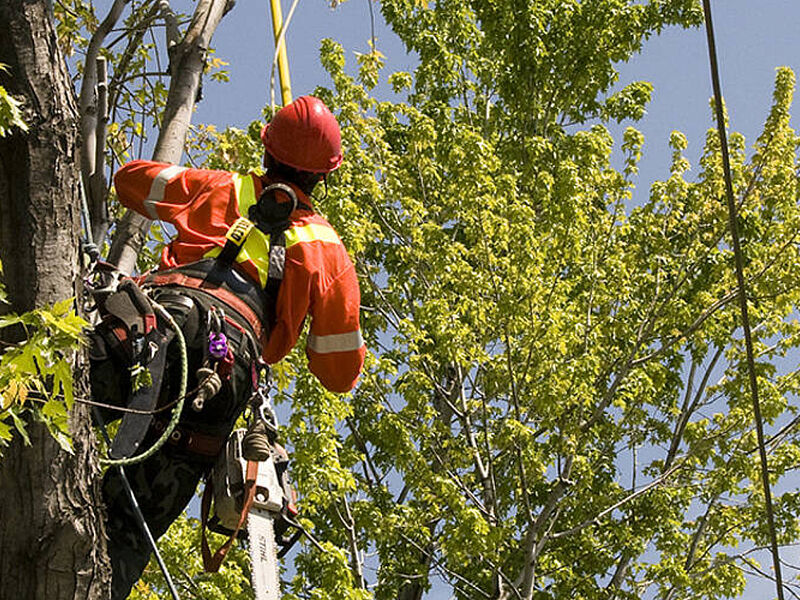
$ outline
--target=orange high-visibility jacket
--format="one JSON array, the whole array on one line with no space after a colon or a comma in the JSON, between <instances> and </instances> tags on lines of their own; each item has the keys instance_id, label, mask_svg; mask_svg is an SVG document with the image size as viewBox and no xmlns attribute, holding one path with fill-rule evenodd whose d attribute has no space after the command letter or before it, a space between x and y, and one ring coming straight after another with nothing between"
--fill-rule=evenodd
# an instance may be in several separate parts
<instances>
[{"instance_id":1,"label":"orange high-visibility jacket","mask_svg":"<svg viewBox=\"0 0 800 600\"><path fill-rule=\"evenodd\" d=\"M276 304L276 322L262 353L267 363L274 363L285 357L298 340L306 314L312 318L306 348L310 369L325 387L334 392L346 392L353 388L363 365L365 350L359 324L360 291L354 267L341 240L327 221L313 211L298 209L290 215L291 224L286 233L286 252L285 269ZM177 230L176 238L163 250L160 268L165 269L191 263L206 257L218 255L225 243L225 234L238 217L247 215L247 209L256 202L266 181L254 174L244 176L224 171L191 169L163 163L138 160L125 165L115 174L115 188L122 204L151 219L158 219L171 223ZM268 269L268 237L254 228L236 259L240 267L254 280L264 285ZM301 202L311 206L309 199L296 187L292 186Z\"/></svg>"}]
</instances>

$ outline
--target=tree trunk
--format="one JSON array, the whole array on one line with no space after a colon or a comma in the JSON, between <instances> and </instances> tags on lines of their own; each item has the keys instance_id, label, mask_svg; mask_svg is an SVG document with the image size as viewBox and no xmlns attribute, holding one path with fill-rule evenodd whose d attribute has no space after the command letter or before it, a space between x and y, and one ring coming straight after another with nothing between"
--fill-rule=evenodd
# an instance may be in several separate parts
<instances>
[{"instance_id":1,"label":"tree trunk","mask_svg":"<svg viewBox=\"0 0 800 600\"><path fill-rule=\"evenodd\" d=\"M30 130L26 133L17 131L0 140L0 253L12 311L23 312L76 295L78 268L79 197L77 161L78 121L74 90L56 41L52 20L45 0L4 0L0 5L0 59L9 69L0 82L9 92L24 100L24 116ZM104 527L97 456L87 410L76 403L69 420L74 452L64 452L40 423L29 423L30 447L16 437L0 461L0 600L41 599L104 599L110 596L110 567L106 556ZM81 393L80 378L76 378L77 392Z\"/></svg>"}]
</instances>

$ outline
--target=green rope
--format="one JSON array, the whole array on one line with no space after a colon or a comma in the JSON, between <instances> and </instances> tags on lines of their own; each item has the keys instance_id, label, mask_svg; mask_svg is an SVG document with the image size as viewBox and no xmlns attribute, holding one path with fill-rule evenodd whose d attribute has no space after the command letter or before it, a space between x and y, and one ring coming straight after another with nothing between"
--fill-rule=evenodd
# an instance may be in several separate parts
<instances>
[{"instance_id":1,"label":"green rope","mask_svg":"<svg viewBox=\"0 0 800 600\"><path fill-rule=\"evenodd\" d=\"M124 466L139 463L154 455L166 442L178 423L184 404L188 373L188 359L185 339L179 327L167 310L155 301L150 299L151 304L157 314L165 320L171 329L175 332L179 347L181 362L181 372L180 387L178 395L178 401L173 410L171 418L160 438L145 452L135 456L118 459L104 458L100 459L101 464L108 465Z\"/></svg>"}]
</instances>

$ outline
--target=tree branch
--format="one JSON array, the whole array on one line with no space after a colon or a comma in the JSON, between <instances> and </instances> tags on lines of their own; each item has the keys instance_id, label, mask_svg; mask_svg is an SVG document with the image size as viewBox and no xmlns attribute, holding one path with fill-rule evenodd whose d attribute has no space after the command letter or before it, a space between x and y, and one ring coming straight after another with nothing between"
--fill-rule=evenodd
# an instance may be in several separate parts
<instances>
[{"instance_id":1,"label":"tree branch","mask_svg":"<svg viewBox=\"0 0 800 600\"><path fill-rule=\"evenodd\" d=\"M183 40L175 46L171 68L172 76L162 124L152 160L175 164L180 162L202 75L209 43L221 19L230 7L230 0L199 0L191 22ZM135 265L137 255L146 239L150 224L149 220L128 210L117 228L107 260L124 272L131 272Z\"/></svg>"},{"instance_id":2,"label":"tree branch","mask_svg":"<svg viewBox=\"0 0 800 600\"><path fill-rule=\"evenodd\" d=\"M534 578L536 563L544 542L548 536L544 534L540 540L539 533L555 511L559 501L568 488L568 483L575 455L569 455L564 466L560 472L558 480L549 495L545 504L540 513L526 534L524 544L524 562L521 572L511 587L516 588L524 600L531 600L534 588ZM506 600L511 597L507 591L499 600Z\"/></svg>"},{"instance_id":3,"label":"tree branch","mask_svg":"<svg viewBox=\"0 0 800 600\"><path fill-rule=\"evenodd\" d=\"M661 475L635 492L626 496L616 503L600 512L595 517L586 520L582 523L570 529L555 533L551 535L551 539L557 539L578 533L589 527L599 524L600 520L614 511L652 489L665 483L669 477L683 466L682 462L679 462Z\"/></svg>"},{"instance_id":4,"label":"tree branch","mask_svg":"<svg viewBox=\"0 0 800 600\"><path fill-rule=\"evenodd\" d=\"M107 218L105 214L106 201L105 194L105 185L98 185L98 181L104 178L104 164L102 159L102 145L105 135L105 126L100 124L104 115L98 114L102 108L98 106L98 59L100 51L106 38L116 24L129 0L115 0L107 15L92 35L86 51L83 76L78 103L80 115L81 149L80 163L82 180L93 225L92 236L95 243L100 243L105 233ZM99 141L101 150L96 149Z\"/></svg>"}]
</instances>

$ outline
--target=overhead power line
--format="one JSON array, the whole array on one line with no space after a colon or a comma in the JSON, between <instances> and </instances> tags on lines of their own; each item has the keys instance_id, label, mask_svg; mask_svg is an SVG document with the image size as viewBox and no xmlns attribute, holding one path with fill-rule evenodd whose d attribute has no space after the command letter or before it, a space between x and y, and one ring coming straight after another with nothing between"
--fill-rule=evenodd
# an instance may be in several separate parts
<instances>
[{"instance_id":1,"label":"overhead power line","mask_svg":"<svg viewBox=\"0 0 800 600\"><path fill-rule=\"evenodd\" d=\"M777 594L779 600L784 600L784 595L779 551L778 547L769 477L762 418L759 400L750 323L748 314L746 282L743 273L743 259L738 229L737 207L734 198L727 138L723 110L723 102L711 11L710 0L703 0L703 4L716 117L722 156L730 229L733 247L741 317L745 341L749 380L761 467L761 475L770 539Z\"/></svg>"}]
</instances>

